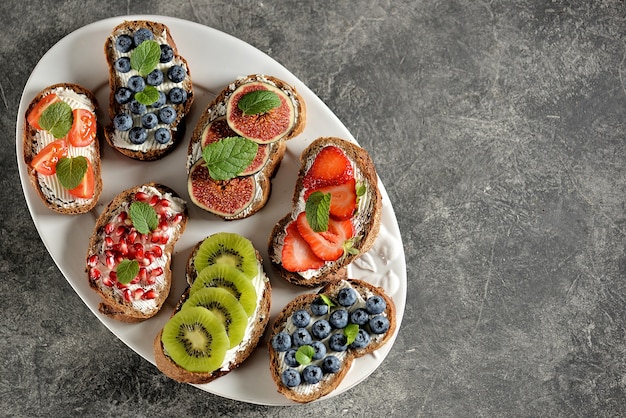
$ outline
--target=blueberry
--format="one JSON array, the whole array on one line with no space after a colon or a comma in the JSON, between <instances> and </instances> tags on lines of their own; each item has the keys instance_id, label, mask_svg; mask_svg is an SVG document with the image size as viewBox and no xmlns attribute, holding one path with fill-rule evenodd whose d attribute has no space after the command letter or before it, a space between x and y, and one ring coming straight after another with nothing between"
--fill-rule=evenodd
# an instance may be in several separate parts
<instances>
[{"instance_id":1,"label":"blueberry","mask_svg":"<svg viewBox=\"0 0 626 418\"><path fill-rule=\"evenodd\" d=\"M321 297L317 297L312 303L310 307L313 314L317 316L322 316L327 314L329 308L327 304L325 303Z\"/></svg>"},{"instance_id":2,"label":"blueberry","mask_svg":"<svg viewBox=\"0 0 626 418\"><path fill-rule=\"evenodd\" d=\"M134 92L139 92L143 90L144 90L146 84L144 78L138 75L134 75L129 78L127 85L130 90Z\"/></svg>"},{"instance_id":3,"label":"blueberry","mask_svg":"<svg viewBox=\"0 0 626 418\"><path fill-rule=\"evenodd\" d=\"M341 306L348 307L352 305L356 302L357 298L357 294L355 290L351 288L344 288L339 291L337 297L337 301Z\"/></svg>"},{"instance_id":4,"label":"blueberry","mask_svg":"<svg viewBox=\"0 0 626 418\"><path fill-rule=\"evenodd\" d=\"M146 28L140 28L133 34L133 38L135 46L137 46L143 42L147 40L151 40L155 37L154 36L152 32Z\"/></svg>"},{"instance_id":5,"label":"blueberry","mask_svg":"<svg viewBox=\"0 0 626 418\"><path fill-rule=\"evenodd\" d=\"M171 132L166 128L159 128L154 132L154 137L157 142L161 144L167 144L171 139Z\"/></svg>"},{"instance_id":6,"label":"blueberry","mask_svg":"<svg viewBox=\"0 0 626 418\"><path fill-rule=\"evenodd\" d=\"M131 99L133 95L133 92L129 89L125 87L121 87L116 90L114 97L117 103L120 104L124 104L128 103Z\"/></svg>"},{"instance_id":7,"label":"blueberry","mask_svg":"<svg viewBox=\"0 0 626 418\"><path fill-rule=\"evenodd\" d=\"M172 104L180 104L184 103L187 99L187 93L184 89L177 87L173 87L170 91L168 95L169 99Z\"/></svg>"},{"instance_id":8,"label":"blueberry","mask_svg":"<svg viewBox=\"0 0 626 418\"><path fill-rule=\"evenodd\" d=\"M130 51L133 47L133 41L131 37L123 34L117 37L115 44L116 49L120 52L125 53Z\"/></svg>"},{"instance_id":9,"label":"blueberry","mask_svg":"<svg viewBox=\"0 0 626 418\"><path fill-rule=\"evenodd\" d=\"M292 368L287 368L281 375L281 380L284 385L288 387L293 387L297 386L301 383L301 379L300 374L297 370Z\"/></svg>"},{"instance_id":10,"label":"blueberry","mask_svg":"<svg viewBox=\"0 0 626 418\"><path fill-rule=\"evenodd\" d=\"M338 352L342 352L347 350L347 337L341 332L336 332L330 336L328 343L331 350Z\"/></svg>"},{"instance_id":11,"label":"blueberry","mask_svg":"<svg viewBox=\"0 0 626 418\"><path fill-rule=\"evenodd\" d=\"M159 97L155 102L150 105L151 106L154 108L158 108L164 105L165 105L166 101L167 101L167 97L164 92L160 91L159 92Z\"/></svg>"},{"instance_id":12,"label":"blueberry","mask_svg":"<svg viewBox=\"0 0 626 418\"><path fill-rule=\"evenodd\" d=\"M180 65L174 65L168 69L167 75L170 80L175 83L177 83L181 82L185 79L186 75L186 70Z\"/></svg>"},{"instance_id":13,"label":"blueberry","mask_svg":"<svg viewBox=\"0 0 626 418\"><path fill-rule=\"evenodd\" d=\"M377 315L370 319L369 324L370 331L376 334L382 334L388 331L390 324L388 319L385 316Z\"/></svg>"},{"instance_id":14,"label":"blueberry","mask_svg":"<svg viewBox=\"0 0 626 418\"><path fill-rule=\"evenodd\" d=\"M305 310L301 309L296 311L292 314L292 321L293 325L300 328L308 326L308 325L310 321L310 317L309 313Z\"/></svg>"},{"instance_id":15,"label":"blueberry","mask_svg":"<svg viewBox=\"0 0 626 418\"><path fill-rule=\"evenodd\" d=\"M291 367L297 367L299 364L295 357L297 350L293 349L289 349L285 354L284 360L287 365Z\"/></svg>"},{"instance_id":16,"label":"blueberry","mask_svg":"<svg viewBox=\"0 0 626 418\"><path fill-rule=\"evenodd\" d=\"M363 329L359 329L359 331L355 339L350 346L350 348L358 349L366 347L369 343L370 341L370 337L368 333Z\"/></svg>"},{"instance_id":17,"label":"blueberry","mask_svg":"<svg viewBox=\"0 0 626 418\"><path fill-rule=\"evenodd\" d=\"M339 371L341 366L341 364L339 360L336 356L332 355L329 355L324 358L322 362L322 368L325 373L335 373Z\"/></svg>"},{"instance_id":18,"label":"blueberry","mask_svg":"<svg viewBox=\"0 0 626 418\"><path fill-rule=\"evenodd\" d=\"M305 367L302 373L302 376L305 382L309 384L316 384L322 379L323 375L322 369L318 366L314 365L309 365Z\"/></svg>"},{"instance_id":19,"label":"blueberry","mask_svg":"<svg viewBox=\"0 0 626 418\"><path fill-rule=\"evenodd\" d=\"M311 332L315 337L319 339L323 339L327 337L330 333L332 329L328 321L324 319L319 319L313 323L311 328Z\"/></svg>"},{"instance_id":20,"label":"blueberry","mask_svg":"<svg viewBox=\"0 0 626 418\"><path fill-rule=\"evenodd\" d=\"M134 99L133 99L128 103L128 107L131 112L131 113L139 115L145 113L147 109L146 110L146 105L143 104Z\"/></svg>"},{"instance_id":21,"label":"blueberry","mask_svg":"<svg viewBox=\"0 0 626 418\"><path fill-rule=\"evenodd\" d=\"M148 85L155 86L162 84L164 77L163 73L159 70L155 69L149 73L146 77L146 82Z\"/></svg>"},{"instance_id":22,"label":"blueberry","mask_svg":"<svg viewBox=\"0 0 626 418\"><path fill-rule=\"evenodd\" d=\"M367 299L365 308L368 313L373 314L379 314L383 312L386 308L386 303L384 299L380 296L376 295L371 297Z\"/></svg>"},{"instance_id":23,"label":"blueberry","mask_svg":"<svg viewBox=\"0 0 626 418\"><path fill-rule=\"evenodd\" d=\"M340 329L346 327L348 323L348 311L344 309L335 309L331 314L329 318L329 322L333 328Z\"/></svg>"},{"instance_id":24,"label":"blueberry","mask_svg":"<svg viewBox=\"0 0 626 418\"><path fill-rule=\"evenodd\" d=\"M312 341L310 345L310 346L314 348L315 352L314 356L313 354L313 359L316 360L322 359L325 355L327 350L326 351L326 346L320 341Z\"/></svg>"},{"instance_id":25,"label":"blueberry","mask_svg":"<svg viewBox=\"0 0 626 418\"><path fill-rule=\"evenodd\" d=\"M291 337L288 333L283 331L284 332L280 332L273 337L271 342L272 346L276 351L280 352L284 352L291 348L292 342Z\"/></svg>"},{"instance_id":26,"label":"blueberry","mask_svg":"<svg viewBox=\"0 0 626 418\"><path fill-rule=\"evenodd\" d=\"M125 113L121 113L114 116L113 121L113 125L116 130L123 131L127 131L131 129L133 125L133 121L131 116Z\"/></svg>"},{"instance_id":27,"label":"blueberry","mask_svg":"<svg viewBox=\"0 0 626 418\"><path fill-rule=\"evenodd\" d=\"M176 117L177 116L176 111L173 107L169 106L167 106L160 109L158 114L159 118L159 119L162 123L169 124L175 121Z\"/></svg>"},{"instance_id":28,"label":"blueberry","mask_svg":"<svg viewBox=\"0 0 626 418\"><path fill-rule=\"evenodd\" d=\"M131 70L131 66L130 59L127 57L120 57L115 61L114 66L115 70L121 73L126 73L130 71Z\"/></svg>"},{"instance_id":29,"label":"blueberry","mask_svg":"<svg viewBox=\"0 0 626 418\"><path fill-rule=\"evenodd\" d=\"M160 47L161 51L160 58L160 62L162 63L166 63L172 60L174 56L174 53L172 47L166 44L161 44Z\"/></svg>"},{"instance_id":30,"label":"blueberry","mask_svg":"<svg viewBox=\"0 0 626 418\"><path fill-rule=\"evenodd\" d=\"M141 118L141 122L143 127L147 129L151 129L155 127L156 126L158 122L158 118L156 114L154 113L145 113Z\"/></svg>"},{"instance_id":31,"label":"blueberry","mask_svg":"<svg viewBox=\"0 0 626 418\"><path fill-rule=\"evenodd\" d=\"M294 347L299 347L305 345L310 345L312 341L312 339L311 335L307 329L305 328L297 328L292 335L292 339Z\"/></svg>"},{"instance_id":32,"label":"blueberry","mask_svg":"<svg viewBox=\"0 0 626 418\"><path fill-rule=\"evenodd\" d=\"M147 137L147 132L144 128L140 127L133 127L129 132L129 138L132 144L142 144L146 141Z\"/></svg>"},{"instance_id":33,"label":"blueberry","mask_svg":"<svg viewBox=\"0 0 626 418\"><path fill-rule=\"evenodd\" d=\"M350 313L350 322L359 325L364 325L368 322L369 318L369 314L364 310L366 309L359 308Z\"/></svg>"}]
</instances>

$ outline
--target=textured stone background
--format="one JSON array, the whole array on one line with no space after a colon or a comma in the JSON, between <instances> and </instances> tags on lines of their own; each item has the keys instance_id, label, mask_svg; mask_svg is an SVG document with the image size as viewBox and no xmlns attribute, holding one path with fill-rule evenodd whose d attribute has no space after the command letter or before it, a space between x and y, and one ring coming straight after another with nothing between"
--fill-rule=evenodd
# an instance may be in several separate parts
<instances>
[{"instance_id":1,"label":"textured stone background","mask_svg":"<svg viewBox=\"0 0 626 418\"><path fill-rule=\"evenodd\" d=\"M1 154L0 259L0 410L10 416L319 416L617 416L626 414L626 294L625 216L626 4L619 0L583 1L294 1L290 2L204 1L4 1L0 7L2 73L0 115L5 151ZM407 307L399 337L383 366L357 387L327 401L300 407L262 407L226 400L171 381L109 333L75 295L47 253L28 213L18 177L14 137L18 105L24 84L40 57L62 37L88 23L112 16L143 13L168 15L188 19L226 32L252 44L280 62L311 88L340 118L372 156L395 209L404 240L408 279Z\"/></svg>"}]
</instances>

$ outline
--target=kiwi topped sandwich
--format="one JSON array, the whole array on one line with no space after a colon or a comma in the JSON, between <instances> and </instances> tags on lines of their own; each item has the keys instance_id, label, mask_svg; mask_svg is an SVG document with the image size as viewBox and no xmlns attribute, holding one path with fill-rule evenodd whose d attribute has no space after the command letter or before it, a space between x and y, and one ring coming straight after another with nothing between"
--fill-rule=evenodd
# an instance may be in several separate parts
<instances>
[{"instance_id":1,"label":"kiwi topped sandwich","mask_svg":"<svg viewBox=\"0 0 626 418\"><path fill-rule=\"evenodd\" d=\"M188 285L168 322L155 338L154 347L156 365L164 374L177 381L196 384L207 383L234 370L250 355L260 340L268 323L271 298L270 282L264 272L260 255L248 239L235 233L219 232L196 244L189 257L186 272Z\"/></svg>"}]
</instances>

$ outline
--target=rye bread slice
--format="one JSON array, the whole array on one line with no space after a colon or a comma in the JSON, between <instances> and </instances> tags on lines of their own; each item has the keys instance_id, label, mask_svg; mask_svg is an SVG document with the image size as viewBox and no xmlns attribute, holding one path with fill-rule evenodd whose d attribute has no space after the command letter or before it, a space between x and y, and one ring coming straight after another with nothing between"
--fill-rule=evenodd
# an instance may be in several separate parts
<instances>
[{"instance_id":1,"label":"rye bread slice","mask_svg":"<svg viewBox=\"0 0 626 418\"><path fill-rule=\"evenodd\" d=\"M26 165L29 179L31 184L43 202L49 209L62 214L80 214L88 212L96 206L102 190L100 143L102 132L100 125L97 125L96 139L89 145L80 149L73 147L72 154L85 152L91 156L90 161L94 171L95 188L93 197L89 199L80 199L72 196L57 183L59 193L46 185L46 180L51 181L51 178L46 179L44 175L37 173L31 165L32 161L40 150L54 139L49 135L30 126L27 120L29 115L42 98L54 92L66 90L74 92L84 99L93 106L93 111L97 118L99 106L96 98L91 91L80 85L72 83L58 83L45 88L32 99L24 115L23 148L23 158ZM71 100L67 100L73 108L77 106Z\"/></svg>"},{"instance_id":2,"label":"rye bread slice","mask_svg":"<svg viewBox=\"0 0 626 418\"><path fill-rule=\"evenodd\" d=\"M188 145L186 170L188 175L193 164L202 158L201 142L203 133L207 126L216 119L226 115L226 104L231 95L238 87L247 83L259 81L270 83L287 94L292 100L296 116L295 123L291 130L278 140L268 144L269 157L262 169L251 175L258 189L251 203L240 212L234 215L225 215L212 211L213 214L225 220L233 220L246 218L254 214L264 207L271 193L271 179L275 176L286 151L286 141L298 135L304 130L306 123L306 105L304 100L294 87L282 80L272 76L257 74L252 74L239 78L225 87L205 109L195 127Z\"/></svg>"},{"instance_id":3,"label":"rye bread slice","mask_svg":"<svg viewBox=\"0 0 626 418\"><path fill-rule=\"evenodd\" d=\"M144 20L124 21L114 28L104 44L104 50L109 70L109 79L110 93L108 106L110 121L109 125L105 127L105 137L110 146L128 157L138 160L148 161L157 160L170 153L183 138L185 130L185 118L191 108L194 98L194 94L190 70L187 62L184 57L180 55L176 44L168 27L161 23ZM165 124L160 123L154 128L148 130L148 138L144 144L145 148L136 147L127 139L127 133L118 131L114 128L113 119L117 114L124 113L131 114L127 104L119 104L115 98L115 94L118 89L126 86L126 78L139 73L132 68L128 73L119 73L114 66L118 55L129 56L130 52L121 54L115 48L116 39L121 35L128 35L132 37L133 33L142 27L151 31L160 44L167 44L172 48L174 56L171 62L158 64L157 68L163 71L165 81L158 87L167 95L171 87L180 87L187 93L187 100L180 104L172 104L168 99L166 105L174 107L177 115L175 121L167 126L171 133L171 140L165 144L159 144L153 139L154 131ZM186 76L183 81L170 86L171 82L167 81L167 69L175 63L181 65L186 69ZM134 126L141 126L140 116L134 115ZM147 112L158 112L158 109L148 105Z\"/></svg>"},{"instance_id":4,"label":"rye bread slice","mask_svg":"<svg viewBox=\"0 0 626 418\"><path fill-rule=\"evenodd\" d=\"M270 318L271 294L271 285L269 280L263 273L263 262L260 254L257 250L257 258L260 272L264 275L264 285L262 294L256 299L260 301L257 305L255 312L248 320L251 331L249 338L245 339L237 346L231 349L233 352L232 359L217 370L205 373L191 372L177 365L165 352L161 340L162 330L159 331L153 343L156 366L167 376L177 381L185 383L201 384L210 382L238 368L252 353L257 346L263 335ZM172 316L182 308L183 304L189 297L190 288L197 276L193 263L194 257L203 241L199 241L193 248L188 259L186 270L186 278L188 286L183 293L171 315Z\"/></svg>"},{"instance_id":5,"label":"rye bread slice","mask_svg":"<svg viewBox=\"0 0 626 418\"><path fill-rule=\"evenodd\" d=\"M288 303L278 315L271 326L268 341L268 347L270 359L270 372L279 392L295 402L308 403L334 391L348 373L354 359L373 352L377 350L388 342L394 334L397 324L395 303L382 289L363 280L347 279L338 282L326 285L317 292L298 296ZM361 296L353 306L346 308L350 311L363 307L368 297L375 295L382 297L386 305L385 310L380 314L389 320L389 328L384 334L373 334L368 331L372 340L363 348L356 349L350 347L344 352L340 353L334 352L328 347L327 338L323 340L327 348L326 356L333 355L340 357L341 367L337 373L325 373L321 381L315 384L303 383L295 387L289 387L284 384L281 378L282 371L289 367L284 362L285 353L275 350L272 343L273 338L282 331L289 330L292 314L301 309L307 310L311 317L310 326L315 321L323 318L327 319L329 315L318 317L312 313L310 306L320 295L324 295L334 302L337 307L342 308L337 301L337 296L340 290L347 287L351 287ZM311 365L319 365L323 359L311 361ZM307 365L299 365L295 369L301 372ZM362 329L368 330L368 326L363 324Z\"/></svg>"},{"instance_id":6,"label":"rye bread slice","mask_svg":"<svg viewBox=\"0 0 626 418\"><path fill-rule=\"evenodd\" d=\"M379 232L382 213L382 196L378 187L378 179L375 167L371 158L365 149L352 142L337 137L323 137L315 140L304 150L300 157L301 163L292 200L293 210L277 222L270 235L268 246L269 259L273 268L280 277L293 284L308 287L315 287L339 281L347 277L346 267L353 261L365 253L372 247ZM366 197L368 204L357 216L362 226L353 245L354 252L346 253L336 261L326 262L324 266L307 276L286 270L281 263L282 249L286 226L297 217L300 209L304 206L301 196L304 188L303 180L312 162L321 149L330 145L340 147L352 162L355 168L360 174L360 181L367 185Z\"/></svg>"},{"instance_id":7,"label":"rye bread slice","mask_svg":"<svg viewBox=\"0 0 626 418\"><path fill-rule=\"evenodd\" d=\"M158 313L169 294L172 278L170 266L175 244L184 231L188 220L186 203L169 187L155 183L146 183L123 191L116 196L105 208L97 220L89 242L86 258L86 272L90 287L100 295L101 301L99 308L100 312L114 319L124 322L139 322L150 318ZM152 205L156 200L151 201L153 195L158 197L154 199L168 199L170 203L166 213L169 220L178 215L178 220L170 223L167 230L171 234L166 243L154 242L160 227L152 233L147 234L135 233L136 237L131 240L130 234L134 228L128 215L120 217L120 211L127 214L131 203L137 201L146 201ZM141 262L140 267L146 269L146 277L138 275L141 279L134 283L123 285L112 279L108 272L112 270L118 275L117 267L120 259L135 259ZM111 224L128 232L123 242L113 233L108 235L113 237L113 242L106 243L106 232ZM135 243L142 244L143 258L130 250ZM113 269L107 266L108 257L113 257L118 263ZM150 299L138 298L139 293L153 292ZM155 257L146 255L149 250ZM162 274L155 275L160 267ZM155 246L160 246L160 251L156 250ZM146 197L138 193L146 193Z\"/></svg>"}]
</instances>

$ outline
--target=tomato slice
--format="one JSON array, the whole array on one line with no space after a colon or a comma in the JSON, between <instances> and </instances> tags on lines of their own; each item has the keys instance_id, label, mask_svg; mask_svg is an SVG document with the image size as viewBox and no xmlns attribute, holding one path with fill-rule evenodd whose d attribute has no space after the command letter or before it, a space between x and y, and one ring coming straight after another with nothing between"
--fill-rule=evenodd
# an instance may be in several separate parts
<instances>
[{"instance_id":1,"label":"tomato slice","mask_svg":"<svg viewBox=\"0 0 626 418\"><path fill-rule=\"evenodd\" d=\"M60 100L55 93L50 93L39 100L29 113L28 112L27 118L27 122L34 128L40 130L42 129L39 124L39 120L41 115L47 107L56 102Z\"/></svg>"},{"instance_id":2,"label":"tomato slice","mask_svg":"<svg viewBox=\"0 0 626 418\"><path fill-rule=\"evenodd\" d=\"M92 143L96 136L96 132L97 126L95 114L87 109L73 109L73 123L67 137L71 145L77 147L83 147Z\"/></svg>"},{"instance_id":3,"label":"tomato slice","mask_svg":"<svg viewBox=\"0 0 626 418\"><path fill-rule=\"evenodd\" d=\"M67 143L63 138L50 143L46 146L35 156L31 162L31 167L39 173L43 175L52 175L56 173L56 165L60 158L66 156L68 152L68 147Z\"/></svg>"},{"instance_id":4,"label":"tomato slice","mask_svg":"<svg viewBox=\"0 0 626 418\"><path fill-rule=\"evenodd\" d=\"M69 193L75 197L80 198L89 198L93 197L94 193L95 185L95 177L93 168L91 162L87 157L87 170L80 184L76 188L69 190Z\"/></svg>"}]
</instances>

